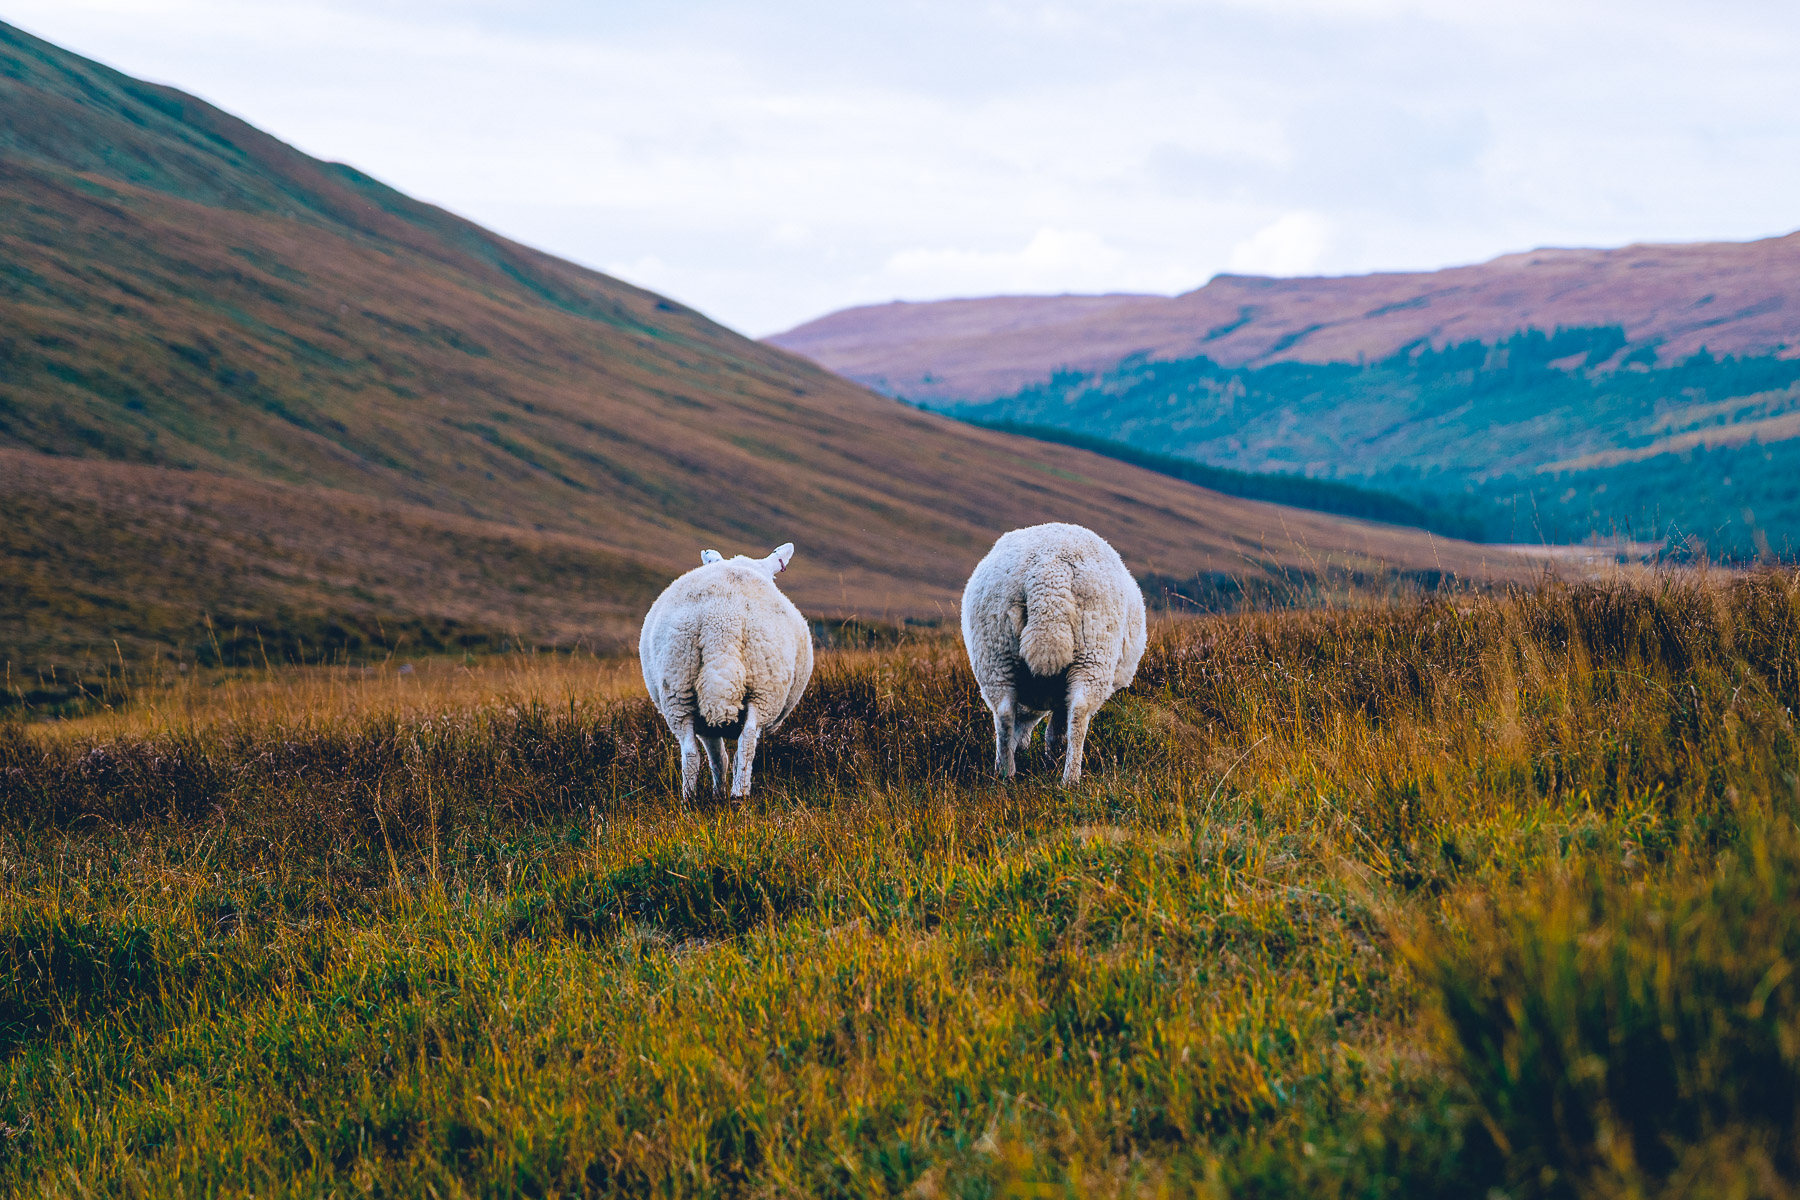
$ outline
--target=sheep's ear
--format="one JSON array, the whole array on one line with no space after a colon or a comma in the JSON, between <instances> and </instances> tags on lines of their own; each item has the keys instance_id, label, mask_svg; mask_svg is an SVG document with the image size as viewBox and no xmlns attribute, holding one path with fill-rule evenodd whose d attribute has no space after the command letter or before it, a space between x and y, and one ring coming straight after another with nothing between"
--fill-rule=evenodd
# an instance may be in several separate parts
<instances>
[{"instance_id":1,"label":"sheep's ear","mask_svg":"<svg viewBox=\"0 0 1800 1200\"><path fill-rule=\"evenodd\" d=\"M787 567L793 556L795 549L794 543L789 542L777 547L765 561L769 562L772 567L771 574L778 574Z\"/></svg>"},{"instance_id":2,"label":"sheep's ear","mask_svg":"<svg viewBox=\"0 0 1800 1200\"><path fill-rule=\"evenodd\" d=\"M716 562L721 561L723 556L717 550L707 549L702 552L701 559L702 565L707 565Z\"/></svg>"}]
</instances>

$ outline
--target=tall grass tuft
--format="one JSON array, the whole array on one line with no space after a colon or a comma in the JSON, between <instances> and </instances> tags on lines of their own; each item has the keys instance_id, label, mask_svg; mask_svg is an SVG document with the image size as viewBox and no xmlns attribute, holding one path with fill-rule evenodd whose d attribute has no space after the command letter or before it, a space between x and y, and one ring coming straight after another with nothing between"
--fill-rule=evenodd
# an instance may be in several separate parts
<instances>
[{"instance_id":1,"label":"tall grass tuft","mask_svg":"<svg viewBox=\"0 0 1800 1200\"><path fill-rule=\"evenodd\" d=\"M1451 1034L1450 1061L1481 1107L1480 1132L1493 1140L1516 1194L1549 1197L1791 1194L1800 1184L1800 978L1800 842L1786 822L1758 832L1702 876L1666 884L1585 874L1497 908L1490 897L1473 902L1462 926L1426 964Z\"/></svg>"}]
</instances>

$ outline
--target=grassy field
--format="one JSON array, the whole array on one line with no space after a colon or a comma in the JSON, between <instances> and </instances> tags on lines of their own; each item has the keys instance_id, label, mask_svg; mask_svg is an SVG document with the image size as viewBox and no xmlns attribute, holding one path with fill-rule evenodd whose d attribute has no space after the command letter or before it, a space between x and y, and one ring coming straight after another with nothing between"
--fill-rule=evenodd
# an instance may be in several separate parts
<instances>
[{"instance_id":1,"label":"grassy field","mask_svg":"<svg viewBox=\"0 0 1800 1200\"><path fill-rule=\"evenodd\" d=\"M633 683L633 663L573 655L175 677L76 722L0 725L0 1188L26 1194L633 1195L1788 1196L1800 1185L1800 835L1800 743L1800 576L1769 574L1568 587L1314 611L1199 617L1160 624L1137 681L1097 721L1083 784L1064 790L1040 761L1009 786L989 779L990 727L958 647L938 634L825 655L800 713L765 746L751 803L679 804L672 743Z\"/></svg>"}]
</instances>

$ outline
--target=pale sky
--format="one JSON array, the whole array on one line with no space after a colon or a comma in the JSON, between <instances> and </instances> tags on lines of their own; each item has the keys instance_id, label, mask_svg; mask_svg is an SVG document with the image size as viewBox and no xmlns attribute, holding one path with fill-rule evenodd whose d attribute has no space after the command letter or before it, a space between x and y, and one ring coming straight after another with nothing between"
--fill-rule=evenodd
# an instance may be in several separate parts
<instances>
[{"instance_id":1,"label":"pale sky","mask_svg":"<svg viewBox=\"0 0 1800 1200\"><path fill-rule=\"evenodd\" d=\"M1800 228L1800 3L1795 0L768 0L593 0L0 0L3 19L129 73L182 87L323 158L340 160L522 241L668 294L750 334L764 335L849 304L1008 292L1187 291L1221 271L1300 274L1442 267L1536 246L1752 238Z\"/></svg>"}]
</instances>

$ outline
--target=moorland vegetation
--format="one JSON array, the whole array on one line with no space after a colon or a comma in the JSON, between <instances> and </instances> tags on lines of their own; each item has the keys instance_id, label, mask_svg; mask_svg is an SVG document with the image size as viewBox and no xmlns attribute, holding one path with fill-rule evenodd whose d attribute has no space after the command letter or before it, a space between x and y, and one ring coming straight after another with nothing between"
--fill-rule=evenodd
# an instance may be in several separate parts
<instances>
[{"instance_id":1,"label":"moorland vegetation","mask_svg":"<svg viewBox=\"0 0 1800 1200\"><path fill-rule=\"evenodd\" d=\"M1081 785L1062 788L1047 765L993 780L989 723L958 645L932 630L824 652L799 712L762 747L754 798L683 806L672 745L626 661L568 654L423 660L398 668L190 670L74 721L0 723L0 1189L41 1194L1221 1195L1582 1197L1793 1194L1800 1146L1800 835L1800 576L1686 576L1159 620L1135 682L1096 717Z\"/></svg>"}]
</instances>

